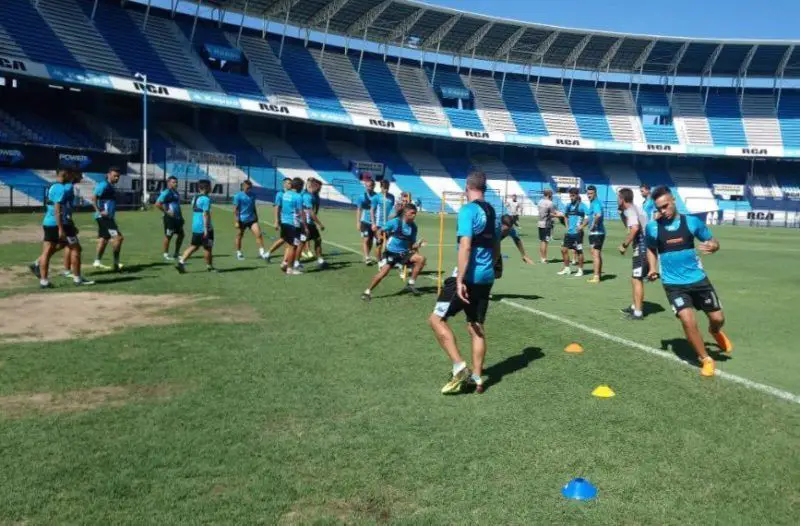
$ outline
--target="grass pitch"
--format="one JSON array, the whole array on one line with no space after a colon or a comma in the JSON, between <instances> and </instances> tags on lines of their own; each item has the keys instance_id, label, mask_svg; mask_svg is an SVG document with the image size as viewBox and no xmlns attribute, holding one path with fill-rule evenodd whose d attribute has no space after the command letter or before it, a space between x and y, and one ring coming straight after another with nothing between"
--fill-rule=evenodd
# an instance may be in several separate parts
<instances>
[{"instance_id":1,"label":"grass pitch","mask_svg":"<svg viewBox=\"0 0 800 526\"><path fill-rule=\"evenodd\" d=\"M800 509L800 421L797 405L721 379L701 379L697 371L562 323L568 320L654 348L690 356L659 284L647 285L648 319L641 323L624 322L617 310L629 303L630 258L615 253L623 228L612 222L605 250L607 279L598 285L556 275L559 264L523 266L510 240L504 243L505 275L496 285L487 323L489 342L486 373L493 384L484 395L440 396L450 368L425 322L434 305L435 283L424 277L419 283L428 294L418 298L400 294L401 283L394 273L375 291L371 304L358 299L373 274L350 249L359 250L353 211L322 211L333 269L289 279L257 259L252 237L245 237L246 262L233 258L231 212L214 209L219 274L209 275L197 255L183 276L160 262L160 216L156 213L121 213L118 222L127 239L122 258L129 272L120 275L86 272L98 282L92 293L202 296L208 310L165 304L169 325L140 326L89 339L0 344L0 523L146 523L305 524L309 523L488 524L796 524ZM798 330L794 322L800 276L796 271L797 231L716 227L723 250L703 260L724 304L735 349L732 359L718 363L719 370L800 395L800 362L795 353ZM600 490L597 500L581 503L565 501L558 490L577 475L590 479ZM9 267L34 260L39 243L0 244L0 266ZM20 315L25 312L25 294L42 294L31 276L21 276L18 286L0 291L2 301L18 301ZM0 228L38 224L39 214L0 216ZM439 220L424 213L419 220L421 236L436 244ZM90 215L77 216L90 264L94 230ZM521 233L531 255L536 251L535 223L526 220ZM598 384L610 384L618 396L603 401L589 395ZM587 349L583 355L567 355L562 348L576 340ZM461 346L469 345L461 317L453 321ZM445 244L455 245L455 218L448 218ZM549 319L510 306L504 300L558 317ZM60 292L78 293L69 282L54 278ZM445 267L452 268L456 247L446 246ZM435 269L436 247L425 248L430 270ZM557 241L549 256L557 258Z\"/></svg>"}]
</instances>

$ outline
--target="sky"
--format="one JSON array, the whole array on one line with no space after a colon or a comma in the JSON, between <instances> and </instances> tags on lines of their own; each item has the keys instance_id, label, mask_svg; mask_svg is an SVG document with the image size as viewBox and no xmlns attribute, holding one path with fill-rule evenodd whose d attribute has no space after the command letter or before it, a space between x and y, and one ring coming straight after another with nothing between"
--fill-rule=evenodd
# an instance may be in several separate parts
<instances>
[{"instance_id":1,"label":"sky","mask_svg":"<svg viewBox=\"0 0 800 526\"><path fill-rule=\"evenodd\" d=\"M556 25L584 29L590 29L674 36L721 38L800 39L800 0L549 0L428 0L426 3L489 15L516 19L521 21Z\"/></svg>"}]
</instances>

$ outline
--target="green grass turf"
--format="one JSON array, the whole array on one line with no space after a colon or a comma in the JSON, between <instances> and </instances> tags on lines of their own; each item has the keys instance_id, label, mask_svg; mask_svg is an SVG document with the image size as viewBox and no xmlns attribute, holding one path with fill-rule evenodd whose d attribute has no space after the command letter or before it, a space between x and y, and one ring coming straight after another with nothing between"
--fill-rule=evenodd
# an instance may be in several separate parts
<instances>
[{"instance_id":1,"label":"green grass turf","mask_svg":"<svg viewBox=\"0 0 800 526\"><path fill-rule=\"evenodd\" d=\"M60 392L109 385L177 385L168 400L145 400L85 412L0 418L0 522L55 523L369 523L432 524L476 522L490 524L796 524L800 499L800 425L797 405L719 379L702 379L691 369L495 302L488 313L488 374L495 383L484 395L443 397L438 392L450 369L425 322L434 304L433 281L420 280L429 294L419 298L398 294L402 284L393 272L368 305L358 299L373 273L354 254L330 245L332 270L289 279L256 259L253 238L244 239L248 260L238 263L232 256L231 213L216 208L217 267L237 271L208 275L197 255L183 277L160 263L160 219L157 213L122 213L118 221L127 238L122 258L132 272L122 275L96 274L96 291L150 294L198 294L218 296L217 305L234 313L243 305L256 310L261 320L251 324L196 323L176 314L173 326L138 328L91 340L0 345L0 396L34 392ZM800 360L794 357L797 231L716 228L723 250L704 260L724 304L736 350L720 369L800 394ZM630 260L613 253L621 237L620 223L612 223L606 249L608 280L594 287L582 279L557 276L558 264L522 266L510 241L504 246L506 275L496 285L494 294L646 345L686 351L659 284L646 288L653 315L638 325L621 321L618 309L628 303ZM322 211L328 240L358 248L353 212ZM575 476L585 476L599 487L599 499L585 504L565 501L559 487ZM36 257L38 244L0 245L0 266L19 265ZM432 243L437 243L437 218L422 214L419 232ZM0 216L0 226L36 223L39 216ZM598 384L610 384L617 397L601 401L589 395ZM535 224L526 220L522 232L532 256L535 250ZM588 351L578 356L564 354L564 345L579 340ZM79 215L88 249L92 232L90 215ZM452 323L463 346L467 341L461 318ZM31 277L30 286L1 294L40 293ZM445 243L454 244L454 217L449 217ZM444 266L452 266L456 248L447 246ZM435 269L435 246L425 249ZM76 291L66 282L59 291Z\"/></svg>"}]
</instances>

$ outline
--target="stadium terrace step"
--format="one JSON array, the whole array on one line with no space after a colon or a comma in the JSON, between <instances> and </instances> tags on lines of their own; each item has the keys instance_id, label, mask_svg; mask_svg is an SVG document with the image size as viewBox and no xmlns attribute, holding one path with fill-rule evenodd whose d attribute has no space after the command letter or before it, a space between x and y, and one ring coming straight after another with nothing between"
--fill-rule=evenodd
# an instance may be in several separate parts
<instances>
[{"instance_id":1,"label":"stadium terrace step","mask_svg":"<svg viewBox=\"0 0 800 526\"><path fill-rule=\"evenodd\" d=\"M711 134L709 122L706 117L705 111L703 105L703 99L699 92L675 92L672 99L672 104L675 126L679 130L680 134L681 143L685 144L700 145L713 145L714 141Z\"/></svg>"},{"instance_id":2,"label":"stadium terrace step","mask_svg":"<svg viewBox=\"0 0 800 526\"><path fill-rule=\"evenodd\" d=\"M537 87L531 86L535 99L547 128L549 135L564 137L580 137L581 135L575 117L572 113L563 88L560 84L540 83Z\"/></svg>"},{"instance_id":3,"label":"stadium terrace step","mask_svg":"<svg viewBox=\"0 0 800 526\"><path fill-rule=\"evenodd\" d=\"M362 115L376 119L381 119L382 115L351 63L349 58L335 49L329 49L323 54L320 49L313 48L309 50L311 54L344 108L352 115Z\"/></svg>"},{"instance_id":4,"label":"stadium terrace step","mask_svg":"<svg viewBox=\"0 0 800 526\"><path fill-rule=\"evenodd\" d=\"M741 115L748 144L752 146L769 146L781 144L781 131L777 116L775 98L772 94L760 95L745 93L741 103Z\"/></svg>"},{"instance_id":5,"label":"stadium terrace step","mask_svg":"<svg viewBox=\"0 0 800 526\"><path fill-rule=\"evenodd\" d=\"M384 119L405 121L415 123L417 119L395 78L393 71L397 69L396 65L392 66L382 61L365 56L361 62L360 77L373 100L379 109ZM357 68L359 63L359 56L350 56L353 67Z\"/></svg>"},{"instance_id":6,"label":"stadium terrace step","mask_svg":"<svg viewBox=\"0 0 800 526\"><path fill-rule=\"evenodd\" d=\"M590 86L573 85L570 96L568 100L576 122L580 131L580 136L584 138L610 141L614 140L600 98L596 89ZM565 88L565 92L569 92L569 88Z\"/></svg>"},{"instance_id":7,"label":"stadium terrace step","mask_svg":"<svg viewBox=\"0 0 800 526\"><path fill-rule=\"evenodd\" d=\"M250 62L250 71L256 83L263 91L272 104L307 107L305 100L301 95L266 41L259 38L243 34L238 43L247 56Z\"/></svg>"},{"instance_id":8,"label":"stadium terrace step","mask_svg":"<svg viewBox=\"0 0 800 526\"><path fill-rule=\"evenodd\" d=\"M517 129L511 116L501 96L496 79L487 76L471 75L461 73L461 78L464 83L474 94L476 109L485 129L492 131L496 131L508 133L517 133Z\"/></svg>"},{"instance_id":9,"label":"stadium terrace step","mask_svg":"<svg viewBox=\"0 0 800 526\"><path fill-rule=\"evenodd\" d=\"M709 97L706 106L706 113L710 129L715 145L726 146L749 146L742 122L738 96L732 93L720 93L713 97Z\"/></svg>"},{"instance_id":10,"label":"stadium terrace step","mask_svg":"<svg viewBox=\"0 0 800 526\"><path fill-rule=\"evenodd\" d=\"M405 98L408 102L417 120L421 123L436 126L449 126L449 122L424 72L421 68L401 63L398 68L392 68L396 79Z\"/></svg>"}]
</instances>

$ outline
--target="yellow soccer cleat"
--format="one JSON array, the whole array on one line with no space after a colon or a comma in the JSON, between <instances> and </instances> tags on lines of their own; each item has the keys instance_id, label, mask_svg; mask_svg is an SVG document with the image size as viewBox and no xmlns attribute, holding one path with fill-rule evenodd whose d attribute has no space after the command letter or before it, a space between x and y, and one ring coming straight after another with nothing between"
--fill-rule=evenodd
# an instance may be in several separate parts
<instances>
[{"instance_id":1,"label":"yellow soccer cleat","mask_svg":"<svg viewBox=\"0 0 800 526\"><path fill-rule=\"evenodd\" d=\"M710 332L710 333L714 338L717 344L724 353L728 354L732 353L734 347L732 343L729 338L725 335L723 331L716 332L718 333Z\"/></svg>"},{"instance_id":2,"label":"yellow soccer cleat","mask_svg":"<svg viewBox=\"0 0 800 526\"><path fill-rule=\"evenodd\" d=\"M713 359L708 357L701 361L701 369L700 374L704 377L713 377L715 374L715 363Z\"/></svg>"},{"instance_id":3,"label":"yellow soccer cleat","mask_svg":"<svg viewBox=\"0 0 800 526\"><path fill-rule=\"evenodd\" d=\"M587 282L592 284L596 284L600 283L601 280L600 279L598 276L594 276L588 280L587 281Z\"/></svg>"},{"instance_id":4,"label":"yellow soccer cleat","mask_svg":"<svg viewBox=\"0 0 800 526\"><path fill-rule=\"evenodd\" d=\"M441 389L441 393L446 395L449 394L456 394L461 392L466 381L470 376L469 368L465 367L453 376L452 377L449 382Z\"/></svg>"}]
</instances>

